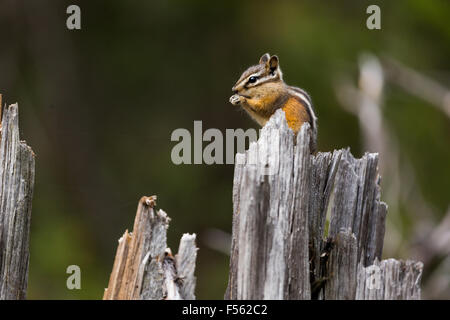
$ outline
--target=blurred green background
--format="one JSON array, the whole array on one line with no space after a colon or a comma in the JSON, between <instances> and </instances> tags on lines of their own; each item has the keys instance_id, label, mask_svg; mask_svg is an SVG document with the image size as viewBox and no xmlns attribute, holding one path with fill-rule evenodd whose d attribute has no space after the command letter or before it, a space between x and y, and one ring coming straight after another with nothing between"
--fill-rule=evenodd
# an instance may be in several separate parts
<instances>
[{"instance_id":1,"label":"blurred green background","mask_svg":"<svg viewBox=\"0 0 450 320\"><path fill-rule=\"evenodd\" d=\"M278 54L286 83L304 88L312 96L319 121L319 150L326 151L349 146L355 156L361 156L365 150L358 118L341 107L336 94L336 85L345 76L356 84L358 79L358 58L362 52L391 57L450 88L450 8L448 0L368 1L93 1L50 1L0 0L0 91L7 103L19 102L21 135L36 153L36 180L32 215L29 299L100 299L107 284L118 240L126 229L132 228L137 202L142 195L158 194L158 207L164 209L172 219L168 234L170 247L176 252L182 232L198 234L197 298L222 299L227 283L229 256L211 247L209 239L213 229L231 233L233 165L173 165L170 156L175 142L170 141L171 132L180 127L193 132L193 120L203 120L203 128L258 128L245 113L237 111L228 102L232 86L246 67L256 63L263 53ZM405 200L390 199L386 183L382 184L382 193L389 206L384 257L422 259L420 245L439 226L447 211L450 201L450 119L438 108L392 84L386 83L384 92L383 119L398 141L395 147L402 165L406 160L417 179L413 182L428 209L427 214L413 214ZM427 262L423 281L425 298L450 298L450 259L442 251ZM81 9L82 30L71 31L66 28L66 7L77 3ZM80 265L82 274L81 290L68 290L66 268L72 264ZM372 3L381 7L381 30L368 30L366 9Z\"/></svg>"}]
</instances>

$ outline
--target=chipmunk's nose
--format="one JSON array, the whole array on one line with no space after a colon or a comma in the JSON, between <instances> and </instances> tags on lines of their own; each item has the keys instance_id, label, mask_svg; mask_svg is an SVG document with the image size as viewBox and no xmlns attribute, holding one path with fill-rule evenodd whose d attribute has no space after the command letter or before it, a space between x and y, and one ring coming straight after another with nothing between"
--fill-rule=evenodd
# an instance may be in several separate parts
<instances>
[{"instance_id":1,"label":"chipmunk's nose","mask_svg":"<svg viewBox=\"0 0 450 320\"><path fill-rule=\"evenodd\" d=\"M233 86L232 90L235 95L236 93L237 95L238 91L235 86L234 88Z\"/></svg>"}]
</instances>

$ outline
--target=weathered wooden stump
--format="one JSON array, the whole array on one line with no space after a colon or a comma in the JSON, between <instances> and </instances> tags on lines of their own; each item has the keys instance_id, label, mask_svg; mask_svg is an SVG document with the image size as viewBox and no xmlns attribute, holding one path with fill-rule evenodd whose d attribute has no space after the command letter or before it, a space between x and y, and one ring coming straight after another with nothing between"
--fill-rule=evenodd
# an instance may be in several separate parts
<instances>
[{"instance_id":1,"label":"weathered wooden stump","mask_svg":"<svg viewBox=\"0 0 450 320\"><path fill-rule=\"evenodd\" d=\"M380 201L380 179L377 168L378 154L367 153L360 159L355 159L348 149L311 155L309 150L310 132L308 125L304 125L296 138L288 127L283 112L279 109L262 130L259 140L251 144L247 153L236 155L236 161L233 194L233 230L229 282L225 299L420 299L420 280L423 266L420 262L388 260L381 261L385 228L386 204Z\"/></svg>"},{"instance_id":2,"label":"weathered wooden stump","mask_svg":"<svg viewBox=\"0 0 450 320\"><path fill-rule=\"evenodd\" d=\"M0 163L0 300L25 299L28 279L29 251L29 238L35 167L35 160L33 151L24 141L20 141L19 132L18 105L14 104L4 108L1 124ZM2 103L0 94L0 108Z\"/></svg>"},{"instance_id":3,"label":"weathered wooden stump","mask_svg":"<svg viewBox=\"0 0 450 320\"><path fill-rule=\"evenodd\" d=\"M164 211L154 209L156 197L142 197L139 202L132 234L125 230L124 235L120 238L108 286L104 293L103 300L159 300L163 299L172 300L184 299L189 300L195 299L194 291L196 279L194 275L197 252L195 243L196 235L184 234L181 239L177 255L173 256L167 246L167 230L170 219Z\"/></svg>"}]
</instances>

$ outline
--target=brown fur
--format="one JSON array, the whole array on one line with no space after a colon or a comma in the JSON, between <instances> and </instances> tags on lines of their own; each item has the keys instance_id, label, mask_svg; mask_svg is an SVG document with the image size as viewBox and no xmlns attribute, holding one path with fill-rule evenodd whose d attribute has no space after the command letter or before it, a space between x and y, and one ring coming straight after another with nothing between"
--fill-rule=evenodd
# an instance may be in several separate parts
<instances>
[{"instance_id":1,"label":"brown fur","mask_svg":"<svg viewBox=\"0 0 450 320\"><path fill-rule=\"evenodd\" d=\"M266 54L261 57L259 64L248 68L241 76L232 89L235 94L229 99L233 105L240 106L257 122L263 127L277 109L282 109L285 113L288 126L297 134L303 123L309 122L313 131L311 150L314 151L316 142L316 120L312 110L305 104L306 102L292 92L295 91L303 95L309 100L307 94L300 89L286 85L282 78L282 73L278 64L278 57ZM249 77L257 77L256 81L251 82Z\"/></svg>"}]
</instances>

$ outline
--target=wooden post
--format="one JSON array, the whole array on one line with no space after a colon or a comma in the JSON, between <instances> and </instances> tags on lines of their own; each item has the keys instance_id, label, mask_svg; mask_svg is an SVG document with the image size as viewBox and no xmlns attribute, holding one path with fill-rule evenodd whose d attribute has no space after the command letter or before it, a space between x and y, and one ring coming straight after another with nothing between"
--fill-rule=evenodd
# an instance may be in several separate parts
<instances>
[{"instance_id":1,"label":"wooden post","mask_svg":"<svg viewBox=\"0 0 450 320\"><path fill-rule=\"evenodd\" d=\"M35 164L34 153L19 137L18 104L13 104L3 110L1 128L0 159L0 300L11 299L25 299L27 287L29 258L29 235L34 182Z\"/></svg>"},{"instance_id":2,"label":"wooden post","mask_svg":"<svg viewBox=\"0 0 450 320\"><path fill-rule=\"evenodd\" d=\"M184 234L181 239L177 255L172 256L171 250L167 248L167 230L170 219L164 211L154 209L156 196L142 197L139 203L132 233L125 231L124 235L120 238L108 286L104 293L103 300L155 300L166 299L170 300L189 299L195 299L195 278L194 274L197 251L195 244L196 235Z\"/></svg>"},{"instance_id":3,"label":"wooden post","mask_svg":"<svg viewBox=\"0 0 450 320\"><path fill-rule=\"evenodd\" d=\"M247 153L236 155L236 161L233 194L233 229L229 281L225 299L420 299L420 282L422 271L422 263L409 261L403 262L391 259L381 261L387 209L386 204L380 201L380 179L377 166L379 154L367 153L360 159L355 159L348 149L311 155L309 150L310 132L308 125L304 125L296 138L288 127L283 113L280 109L263 128L259 140L251 144Z\"/></svg>"}]
</instances>

